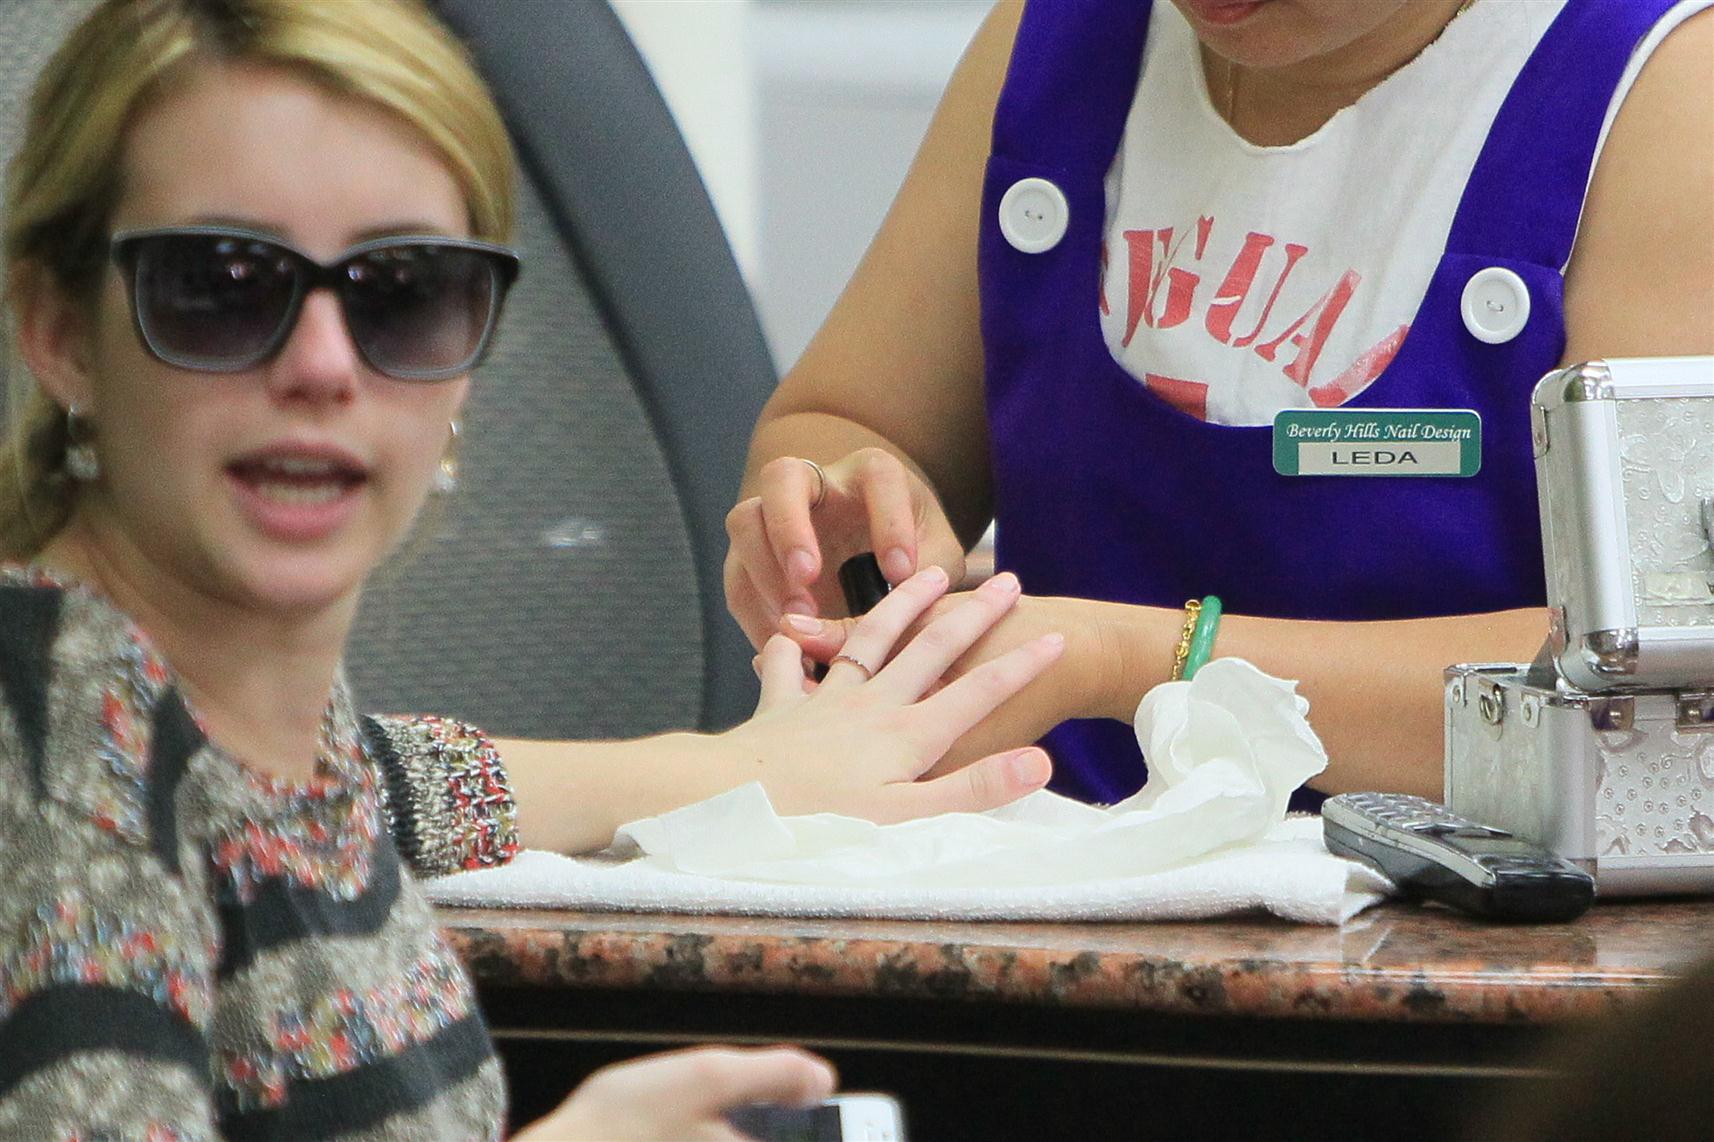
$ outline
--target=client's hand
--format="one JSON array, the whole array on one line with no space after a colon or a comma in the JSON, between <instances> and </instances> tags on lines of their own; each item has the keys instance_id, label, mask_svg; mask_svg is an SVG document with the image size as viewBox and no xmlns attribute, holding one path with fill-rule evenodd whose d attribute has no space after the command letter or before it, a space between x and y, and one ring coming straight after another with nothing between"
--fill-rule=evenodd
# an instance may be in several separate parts
<instances>
[{"instance_id":1,"label":"client's hand","mask_svg":"<svg viewBox=\"0 0 1714 1142\"><path fill-rule=\"evenodd\" d=\"M764 785L776 810L784 815L830 810L884 823L943 812L979 811L1002 805L1045 784L1051 764L1040 748L1025 748L976 759L957 772L927 782L916 782L955 742L1059 658L1065 640L1057 633L1037 630L967 669L954 681L934 689L948 670L1001 621L1019 600L1017 578L1001 575L945 607L894 655L893 648L947 590L947 573L933 566L909 578L866 615L846 627L821 684L806 680L800 646L781 634L770 638L757 658L763 691L756 717L722 736L719 744L737 752L733 759Z\"/></svg>"},{"instance_id":2,"label":"client's hand","mask_svg":"<svg viewBox=\"0 0 1714 1142\"><path fill-rule=\"evenodd\" d=\"M794 1106L814 1103L830 1095L836 1086L832 1066L816 1057L791 1048L763 1049L700 1048L640 1058L596 1071L554 1112L513 1136L516 1142L741 1142L745 1137L726 1123L723 1113L735 1107L760 1102Z\"/></svg>"},{"instance_id":3,"label":"client's hand","mask_svg":"<svg viewBox=\"0 0 1714 1142\"><path fill-rule=\"evenodd\" d=\"M949 749L925 775L936 780L993 753L1032 742L1069 717L1128 716L1129 710L1115 714L1109 693L1112 680L1125 674L1118 647L1108 628L1114 605L1078 598L1019 596L1011 608L943 672L944 683L963 678L1031 644L1050 631L1063 634L1065 649L1062 659L994 709ZM824 663L843 653L857 633L856 619L807 621L787 619L781 626L805 656ZM970 596L960 595L942 598L902 640L901 656L932 629L934 623Z\"/></svg>"},{"instance_id":4,"label":"client's hand","mask_svg":"<svg viewBox=\"0 0 1714 1142\"><path fill-rule=\"evenodd\" d=\"M846 557L873 550L887 580L896 586L918 569L933 565L944 568L954 583L964 576L964 550L932 489L897 457L881 448L862 448L819 470L800 457L779 457L761 468L756 484L758 494L742 501L728 513L726 524L730 542L724 570L727 604L754 646L761 646L773 632L781 613L843 614L845 609L835 574L831 573Z\"/></svg>"}]
</instances>

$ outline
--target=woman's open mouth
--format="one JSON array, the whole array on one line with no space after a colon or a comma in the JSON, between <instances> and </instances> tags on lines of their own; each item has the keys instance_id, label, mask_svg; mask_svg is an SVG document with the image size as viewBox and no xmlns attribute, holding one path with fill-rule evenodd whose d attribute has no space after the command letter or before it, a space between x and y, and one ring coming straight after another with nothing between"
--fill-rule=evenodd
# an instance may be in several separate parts
<instances>
[{"instance_id":1,"label":"woman's open mouth","mask_svg":"<svg viewBox=\"0 0 1714 1142\"><path fill-rule=\"evenodd\" d=\"M341 450L323 447L288 446L261 450L229 463L225 469L246 515L265 533L277 539L298 542L323 538L343 525L355 509L360 491L369 479L364 464Z\"/></svg>"}]
</instances>

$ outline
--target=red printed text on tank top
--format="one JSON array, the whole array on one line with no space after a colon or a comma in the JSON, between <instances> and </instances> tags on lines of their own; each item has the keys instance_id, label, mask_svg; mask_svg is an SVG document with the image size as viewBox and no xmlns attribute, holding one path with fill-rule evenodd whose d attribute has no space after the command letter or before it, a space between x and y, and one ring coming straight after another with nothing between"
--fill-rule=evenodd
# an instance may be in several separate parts
<instances>
[{"instance_id":1,"label":"red printed text on tank top","mask_svg":"<svg viewBox=\"0 0 1714 1142\"><path fill-rule=\"evenodd\" d=\"M1303 312L1278 311L1280 293L1309 252L1307 247L1251 230L1228 265L1203 264L1215 219L1200 216L1193 234L1177 234L1174 227L1123 230L1124 251L1102 248L1101 313L1110 314L1114 293L1124 308L1124 331L1120 344L1127 348L1142 330L1167 330L1196 321L1212 342L1278 365L1281 373L1306 391L1316 407L1343 405L1361 392L1387 368L1410 328L1405 322L1347 361L1323 361L1323 350L1363 280L1355 269L1345 268ZM1192 415L1205 418L1207 382L1193 378L1171 378L1151 373L1144 380L1160 397ZM1116 265L1119 290L1108 290ZM1240 310L1256 315L1238 324Z\"/></svg>"}]
</instances>

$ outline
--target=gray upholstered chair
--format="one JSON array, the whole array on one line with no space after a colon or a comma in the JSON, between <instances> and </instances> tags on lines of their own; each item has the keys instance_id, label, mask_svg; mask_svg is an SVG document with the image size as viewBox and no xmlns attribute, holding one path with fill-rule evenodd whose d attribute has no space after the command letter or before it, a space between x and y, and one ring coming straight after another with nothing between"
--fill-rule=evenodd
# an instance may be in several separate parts
<instances>
[{"instance_id":1,"label":"gray upholstered chair","mask_svg":"<svg viewBox=\"0 0 1714 1142\"><path fill-rule=\"evenodd\" d=\"M371 587L350 652L349 671L364 708L452 713L511 736L628 736L678 727L720 728L745 716L755 699L748 644L725 612L720 580L724 513L737 486L748 432L775 378L746 292L690 157L642 61L605 0L439 0L437 7L468 44L499 99L519 147L523 192L517 243L527 263L489 360L477 374L464 424L460 490L427 517L407 550ZM0 150L11 153L16 105L44 55L89 0L0 0Z\"/></svg>"}]
</instances>

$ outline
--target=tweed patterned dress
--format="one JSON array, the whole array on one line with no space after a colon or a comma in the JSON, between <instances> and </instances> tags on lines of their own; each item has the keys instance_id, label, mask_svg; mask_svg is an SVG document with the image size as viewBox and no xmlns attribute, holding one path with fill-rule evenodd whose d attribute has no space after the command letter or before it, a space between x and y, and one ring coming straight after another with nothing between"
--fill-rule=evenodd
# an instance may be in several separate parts
<instances>
[{"instance_id":1,"label":"tweed patterned dress","mask_svg":"<svg viewBox=\"0 0 1714 1142\"><path fill-rule=\"evenodd\" d=\"M497 1061L463 969L443 941L413 877L503 862L516 850L515 810L500 761L484 737L461 723L435 719L357 718L341 685L326 711L317 775L303 784L273 780L245 768L206 737L165 664L130 620L95 594L28 570L0 570L0 1138L155 1140L247 1138L464 1139L500 1137L505 1096Z\"/></svg>"}]
</instances>

